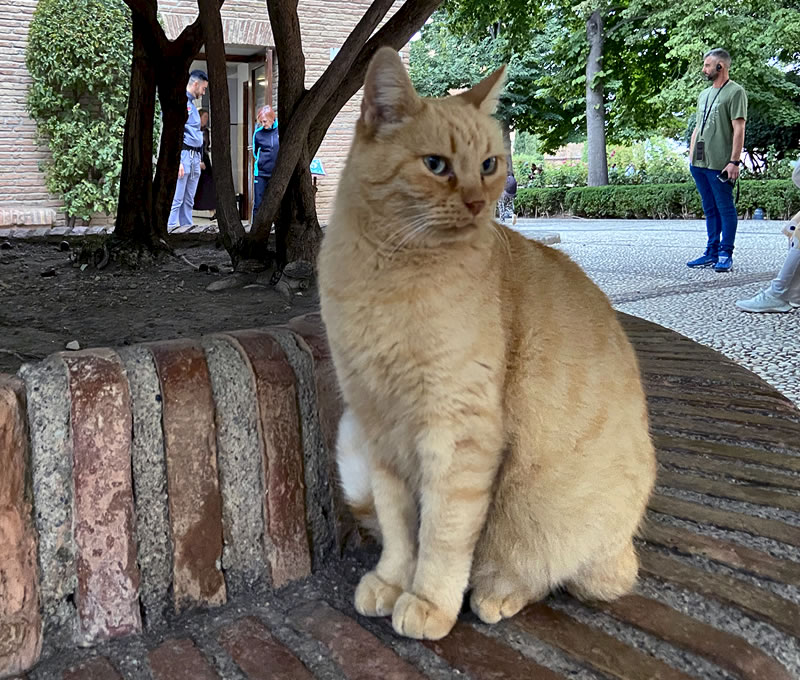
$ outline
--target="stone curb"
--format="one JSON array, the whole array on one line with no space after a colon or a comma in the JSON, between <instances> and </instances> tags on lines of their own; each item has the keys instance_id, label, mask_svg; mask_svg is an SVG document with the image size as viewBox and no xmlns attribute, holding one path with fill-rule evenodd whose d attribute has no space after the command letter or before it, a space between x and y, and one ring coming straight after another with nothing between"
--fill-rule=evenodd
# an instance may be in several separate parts
<instances>
[{"instance_id":1,"label":"stone curb","mask_svg":"<svg viewBox=\"0 0 800 680\"><path fill-rule=\"evenodd\" d=\"M42 635L42 624L40 615L36 555L36 537L32 520L32 490L31 486L28 435L26 419L24 385L20 380L0 375L0 567L0 675L17 673L28 668L36 662L41 651Z\"/></svg>"},{"instance_id":2,"label":"stone curb","mask_svg":"<svg viewBox=\"0 0 800 680\"><path fill-rule=\"evenodd\" d=\"M38 242L56 242L64 240L70 240L87 236L111 235L115 227L111 226L73 227L29 227L19 226L0 230L0 240L20 240ZM168 227L168 233L170 238L176 241L215 241L219 234L219 226L215 223L193 225L191 228L183 227ZM543 232L527 236L539 242L549 245L560 243L561 239L558 233ZM249 224L245 224L245 230L249 232Z\"/></svg>"},{"instance_id":3,"label":"stone curb","mask_svg":"<svg viewBox=\"0 0 800 680\"><path fill-rule=\"evenodd\" d=\"M39 226L15 226L7 228L0 228L0 240L13 240L36 242L59 242L65 240L69 241L89 236L104 236L114 234L114 225L104 226L76 226L71 228L66 226L57 227ZM217 223L204 223L186 227L168 227L169 238L179 241L215 240L219 234L219 229ZM245 225L247 231L250 225Z\"/></svg>"},{"instance_id":4,"label":"stone curb","mask_svg":"<svg viewBox=\"0 0 800 680\"><path fill-rule=\"evenodd\" d=\"M331 466L327 463L341 406L328 377L316 376L315 359L331 369L318 315L295 321L302 334L286 328L245 331L135 346L120 350L98 349L56 354L20 369L21 379L0 375L0 464L3 470L0 489L0 678L24 671L37 663L44 638L51 650L88 646L163 626L183 610L224 604L230 596L282 586L311 574L312 561L321 565L336 547L337 534L329 483Z\"/></svg>"}]
</instances>

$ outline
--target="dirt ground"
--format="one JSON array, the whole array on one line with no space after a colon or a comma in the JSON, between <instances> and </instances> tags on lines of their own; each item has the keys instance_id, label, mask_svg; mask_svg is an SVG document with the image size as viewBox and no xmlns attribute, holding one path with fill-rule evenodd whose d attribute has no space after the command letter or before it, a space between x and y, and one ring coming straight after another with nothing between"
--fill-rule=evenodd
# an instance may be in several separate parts
<instances>
[{"instance_id":1,"label":"dirt ground","mask_svg":"<svg viewBox=\"0 0 800 680\"><path fill-rule=\"evenodd\" d=\"M196 265L217 265L219 273L198 271L181 259L169 258L157 265L139 270L124 269L112 264L98 271L92 264L82 268L69 258L79 247L79 241L72 241L73 251L61 251L58 243L38 243L11 241L11 249L0 249L0 372L13 373L24 363L41 359L54 352L64 350L69 342L77 341L81 347L115 347L155 340L200 336L210 332L260 327L283 322L292 317L315 310L318 306L316 293L309 291L293 296L291 305L272 287L263 285L212 292L205 287L233 272L227 252L208 243L179 246L176 252Z\"/></svg>"}]
</instances>

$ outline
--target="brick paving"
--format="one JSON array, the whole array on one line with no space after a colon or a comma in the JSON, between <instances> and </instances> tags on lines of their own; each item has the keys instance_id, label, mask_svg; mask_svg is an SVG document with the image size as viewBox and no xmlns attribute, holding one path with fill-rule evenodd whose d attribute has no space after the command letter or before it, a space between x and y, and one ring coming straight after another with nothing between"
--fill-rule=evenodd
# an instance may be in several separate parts
<instances>
[{"instance_id":1,"label":"brick paving","mask_svg":"<svg viewBox=\"0 0 800 680\"><path fill-rule=\"evenodd\" d=\"M296 678L425 678L619 680L790 680L800 672L800 412L769 385L716 352L641 319L622 317L640 358L660 466L657 485L639 544L642 566L637 593L613 603L589 606L559 592L496 626L484 626L466 608L450 637L426 643L396 637L388 619L367 619L354 612L351 599L360 575L377 559L377 547L360 541L346 517L331 518L331 508L342 510L330 488L330 464L311 466L327 460L340 408L318 317L295 319L288 328L225 334L201 342L157 343L146 348L161 387L154 393L132 376L147 363L137 348L122 354L121 365L109 349L68 354L63 369L72 398L71 438L75 518L86 516L82 498L98 498L100 533L113 529L115 550L125 546L127 489L118 477L120 456L94 457L96 467L83 468L95 444L124 449L130 432L140 433L147 404L159 405L166 468L133 466L134 489L144 488L141 475L157 490L159 474L169 478L170 526L175 545L146 534L163 530L137 521L138 545L171 548L164 565L183 563L184 569L166 569L168 584L148 585L145 554L138 553L142 570L142 633L131 636L126 583L133 583L131 572L100 559L86 561L89 577L81 580L79 567L94 543L74 530L76 562L48 587L45 603L74 587L73 600L46 607L45 645L41 661L22 677L8 659L30 659L39 624L0 608L0 668L27 680L119 678L126 680ZM0 382L0 441L17 441L15 456L26 456L20 416L26 406L20 381ZM249 416L238 403L226 404L225 381L240 381L260 409ZM10 487L0 482L0 519L6 506L25 510L26 493L18 478ZM253 459L226 459L224 437L240 442L255 427ZM133 494L138 518L149 515L159 495ZM47 390L39 379L55 380L53 366L40 374L26 373L27 390ZM80 606L92 583L110 583L90 610ZM247 489L252 473L234 479L237 465L260 468L262 485ZM132 404L126 412L118 367L130 375ZM21 556L0 562L0 574L21 574ZM255 535L259 550L232 550L232 541ZM99 432L94 429L98 417L128 425ZM173 601L158 617L148 615L164 596ZM232 514L251 517L256 527L234 526ZM62 636L48 634L72 610ZM125 624L119 629L108 626L106 617ZM112 503L108 486L123 494ZM238 574L253 574L251 581L238 581ZM86 638L88 623L99 633ZM239 501L248 496L254 513ZM101 374L108 388L96 389Z\"/></svg>"}]
</instances>

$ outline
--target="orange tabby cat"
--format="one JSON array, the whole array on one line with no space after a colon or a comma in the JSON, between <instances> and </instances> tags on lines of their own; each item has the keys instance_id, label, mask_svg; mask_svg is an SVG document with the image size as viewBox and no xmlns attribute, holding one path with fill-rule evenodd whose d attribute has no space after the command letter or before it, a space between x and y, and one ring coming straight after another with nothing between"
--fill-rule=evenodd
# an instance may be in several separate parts
<instances>
[{"instance_id":1,"label":"orange tabby cat","mask_svg":"<svg viewBox=\"0 0 800 680\"><path fill-rule=\"evenodd\" d=\"M584 599L613 599L632 589L639 565L632 542L654 482L655 462L636 358L605 296L566 255L531 241L493 221L494 208L505 182L506 161L501 132L493 114L504 75L501 69L466 93L442 99L421 99L415 92L397 53L386 47L376 54L366 77L361 116L318 261L322 311L339 380L348 409L341 423L337 454L345 494L360 517L376 512L383 546L377 567L362 577L355 595L355 607L366 616L392 615L394 630L408 637L438 639L450 632L469 586L473 611L485 622L497 622L562 584Z\"/></svg>"}]
</instances>

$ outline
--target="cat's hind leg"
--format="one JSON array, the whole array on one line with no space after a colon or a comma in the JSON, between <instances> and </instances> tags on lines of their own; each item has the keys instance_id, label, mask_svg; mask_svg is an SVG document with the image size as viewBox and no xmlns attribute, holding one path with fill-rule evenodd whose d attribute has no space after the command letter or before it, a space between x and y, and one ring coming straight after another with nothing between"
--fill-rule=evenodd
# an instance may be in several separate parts
<instances>
[{"instance_id":1,"label":"cat's hind leg","mask_svg":"<svg viewBox=\"0 0 800 680\"><path fill-rule=\"evenodd\" d=\"M577 598L587 601L610 601L629 593L633 588L636 581L639 564L637 555L631 539L622 549L608 557L601 558L581 567L576 575L569 580L566 585L569 592Z\"/></svg>"},{"instance_id":2,"label":"cat's hind leg","mask_svg":"<svg viewBox=\"0 0 800 680\"><path fill-rule=\"evenodd\" d=\"M340 420L337 437L336 450L336 459L340 484L345 499L355 519L377 539L381 541L381 533L375 508L369 464L368 444L360 425L351 410L347 409Z\"/></svg>"},{"instance_id":3,"label":"cat's hind leg","mask_svg":"<svg viewBox=\"0 0 800 680\"><path fill-rule=\"evenodd\" d=\"M504 573L497 568L493 569L483 566L472 575L472 590L470 600L471 611L485 623L492 624L513 616L529 603L543 599L549 593L550 587L543 573L540 579L527 578L524 582L513 575Z\"/></svg>"}]
</instances>

